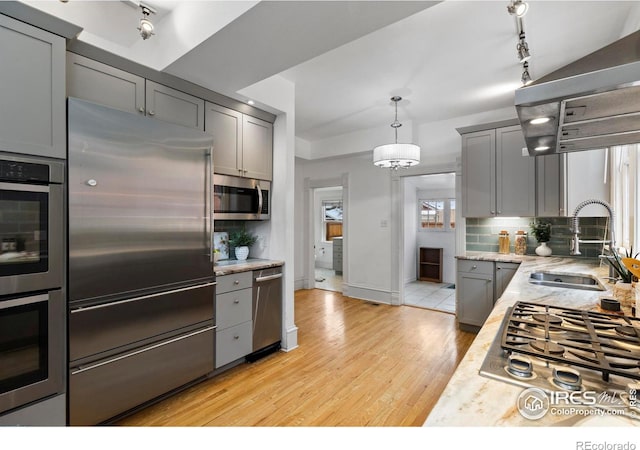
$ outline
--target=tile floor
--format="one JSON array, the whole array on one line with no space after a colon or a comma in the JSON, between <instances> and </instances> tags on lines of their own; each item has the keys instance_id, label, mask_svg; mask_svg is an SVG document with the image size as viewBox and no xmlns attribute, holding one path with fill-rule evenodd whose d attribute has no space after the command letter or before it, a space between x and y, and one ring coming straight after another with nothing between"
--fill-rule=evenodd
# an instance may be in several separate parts
<instances>
[{"instance_id":1,"label":"tile floor","mask_svg":"<svg viewBox=\"0 0 640 450\"><path fill-rule=\"evenodd\" d=\"M333 291L342 292L342 287L343 279L342 275L337 275L333 270L322 268L315 268L315 288L320 289ZM317 281L322 280L324 281Z\"/></svg>"},{"instance_id":2,"label":"tile floor","mask_svg":"<svg viewBox=\"0 0 640 450\"><path fill-rule=\"evenodd\" d=\"M416 281L405 284L404 295L404 304L406 305L441 311L449 313L455 314L455 288L448 288L452 283L439 283L420 281Z\"/></svg>"}]
</instances>

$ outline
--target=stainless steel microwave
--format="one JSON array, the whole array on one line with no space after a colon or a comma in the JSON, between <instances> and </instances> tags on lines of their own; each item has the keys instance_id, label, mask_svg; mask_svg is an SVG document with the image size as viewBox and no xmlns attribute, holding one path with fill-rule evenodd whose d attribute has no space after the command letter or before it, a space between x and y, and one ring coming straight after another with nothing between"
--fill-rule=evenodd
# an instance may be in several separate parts
<instances>
[{"instance_id":1,"label":"stainless steel microwave","mask_svg":"<svg viewBox=\"0 0 640 450\"><path fill-rule=\"evenodd\" d=\"M271 185L270 181L252 179L225 175L214 174L213 179L214 184L213 189L214 220L270 220L270 203Z\"/></svg>"}]
</instances>

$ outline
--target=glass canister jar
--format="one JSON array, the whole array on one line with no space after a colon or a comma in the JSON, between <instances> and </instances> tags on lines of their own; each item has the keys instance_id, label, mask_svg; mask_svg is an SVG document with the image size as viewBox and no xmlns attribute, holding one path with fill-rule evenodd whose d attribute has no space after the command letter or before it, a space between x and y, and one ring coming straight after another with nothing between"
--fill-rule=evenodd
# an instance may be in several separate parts
<instances>
[{"instance_id":1,"label":"glass canister jar","mask_svg":"<svg viewBox=\"0 0 640 450\"><path fill-rule=\"evenodd\" d=\"M501 230L499 234L498 245L499 243L499 248L498 252L501 254L509 254L510 252L510 242L509 233L505 230Z\"/></svg>"},{"instance_id":2,"label":"glass canister jar","mask_svg":"<svg viewBox=\"0 0 640 450\"><path fill-rule=\"evenodd\" d=\"M514 253L517 255L525 255L527 247L527 236L526 232L522 230L518 230L516 233L514 245Z\"/></svg>"}]
</instances>

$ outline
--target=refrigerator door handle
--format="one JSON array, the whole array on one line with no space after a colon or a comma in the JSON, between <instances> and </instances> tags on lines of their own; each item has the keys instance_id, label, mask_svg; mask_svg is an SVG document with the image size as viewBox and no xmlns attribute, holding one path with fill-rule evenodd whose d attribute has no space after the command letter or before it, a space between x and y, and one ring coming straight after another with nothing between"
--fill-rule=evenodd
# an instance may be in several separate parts
<instances>
[{"instance_id":1,"label":"refrigerator door handle","mask_svg":"<svg viewBox=\"0 0 640 450\"><path fill-rule=\"evenodd\" d=\"M205 220L208 228L207 238L209 241L207 246L209 255L210 262L214 263L214 253L213 255L214 247L214 215L212 202L213 188L213 164L212 149L209 149L207 156L207 173L205 178L206 188L206 216Z\"/></svg>"},{"instance_id":2,"label":"refrigerator door handle","mask_svg":"<svg viewBox=\"0 0 640 450\"><path fill-rule=\"evenodd\" d=\"M262 190L259 184L257 184L256 187L258 195L258 207L257 214L259 217L262 212L263 202Z\"/></svg>"}]
</instances>

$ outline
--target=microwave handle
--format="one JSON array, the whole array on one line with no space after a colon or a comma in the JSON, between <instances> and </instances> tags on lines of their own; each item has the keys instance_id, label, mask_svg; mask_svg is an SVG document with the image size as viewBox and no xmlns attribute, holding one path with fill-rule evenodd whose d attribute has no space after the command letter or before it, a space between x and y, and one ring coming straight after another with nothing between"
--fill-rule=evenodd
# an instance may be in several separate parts
<instances>
[{"instance_id":1,"label":"microwave handle","mask_svg":"<svg viewBox=\"0 0 640 450\"><path fill-rule=\"evenodd\" d=\"M259 184L257 184L256 187L258 194L258 210L257 212L258 216L262 213L263 201L262 190Z\"/></svg>"}]
</instances>

